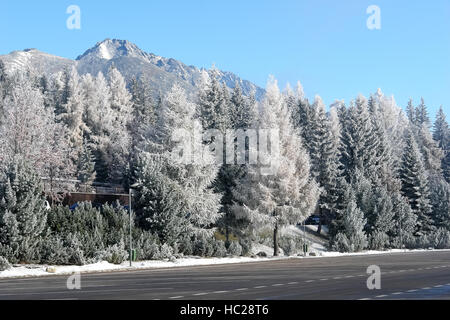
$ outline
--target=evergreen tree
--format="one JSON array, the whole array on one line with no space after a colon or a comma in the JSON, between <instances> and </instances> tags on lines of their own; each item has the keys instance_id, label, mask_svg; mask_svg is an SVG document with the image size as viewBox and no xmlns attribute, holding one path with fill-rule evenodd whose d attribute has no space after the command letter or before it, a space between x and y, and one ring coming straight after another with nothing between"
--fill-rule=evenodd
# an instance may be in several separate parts
<instances>
[{"instance_id":1,"label":"evergreen tree","mask_svg":"<svg viewBox=\"0 0 450 320\"><path fill-rule=\"evenodd\" d=\"M332 243L332 249L342 252L355 252L360 251L366 248L367 244L367 238L365 233L363 229L366 222L363 215L362 211L358 208L354 199L350 198L350 200L343 214L342 219L342 231L338 232L335 238Z\"/></svg>"},{"instance_id":2,"label":"evergreen tree","mask_svg":"<svg viewBox=\"0 0 450 320\"><path fill-rule=\"evenodd\" d=\"M67 127L69 134L69 143L71 147L76 152L73 154L78 154L83 142L83 138L86 127L83 121L84 106L83 101L83 94L81 88L79 76L74 66L73 68L64 72L64 86L62 94L60 109L54 110L57 116L57 120L63 123ZM76 163L77 159L73 159L74 163Z\"/></svg>"},{"instance_id":3,"label":"evergreen tree","mask_svg":"<svg viewBox=\"0 0 450 320\"><path fill-rule=\"evenodd\" d=\"M77 177L83 186L84 189L89 188L95 180L96 175L95 168L95 159L91 152L86 140L82 148L80 155L78 157L77 173Z\"/></svg>"},{"instance_id":4,"label":"evergreen tree","mask_svg":"<svg viewBox=\"0 0 450 320\"><path fill-rule=\"evenodd\" d=\"M138 198L146 199L146 194L153 192L149 197L153 197L153 201L161 202L149 207L147 202L138 200L138 207L137 216L142 216L146 219L153 219L157 216L162 218L172 216L171 211L176 210L170 206L176 202L178 207L178 222L186 227L179 236L188 235L200 235L205 234L211 236L214 230L214 223L220 218L219 209L219 195L213 193L211 186L217 174L217 167L214 163L214 157L202 140L202 130L200 122L194 117L195 107L192 103L188 102L184 91L175 85L163 99L162 106L158 111L158 119L154 129L148 133L145 147L142 156L144 164L136 174L140 186L138 190ZM151 181L154 175L154 182L150 185L145 181ZM153 183L163 183L157 187ZM160 225L165 224L161 220ZM170 210L165 212L160 210Z\"/></svg>"},{"instance_id":5,"label":"evergreen tree","mask_svg":"<svg viewBox=\"0 0 450 320\"><path fill-rule=\"evenodd\" d=\"M108 77L111 96L110 102L112 113L112 119L111 128L106 145L105 159L108 166L108 181L115 183L124 183L126 176L129 163L129 156L131 141L128 129L130 124L132 113L132 105L131 96L126 87L126 83L123 77L113 65L108 72Z\"/></svg>"},{"instance_id":6,"label":"evergreen tree","mask_svg":"<svg viewBox=\"0 0 450 320\"><path fill-rule=\"evenodd\" d=\"M433 221L434 226L438 229L443 228L450 230L450 185L443 179L439 177L433 177L430 182L430 200L432 208L432 212L431 214Z\"/></svg>"},{"instance_id":7,"label":"evergreen tree","mask_svg":"<svg viewBox=\"0 0 450 320\"><path fill-rule=\"evenodd\" d=\"M430 125L430 121L426 105L423 98L421 98L421 102L416 108L415 113L416 117L415 118L415 124L420 127L425 124L428 128Z\"/></svg>"},{"instance_id":8,"label":"evergreen tree","mask_svg":"<svg viewBox=\"0 0 450 320\"><path fill-rule=\"evenodd\" d=\"M442 160L441 164L442 172L444 179L450 184L450 131L442 106L441 106L437 114L436 119L434 126L433 138L437 143L439 148L443 150Z\"/></svg>"},{"instance_id":9,"label":"evergreen tree","mask_svg":"<svg viewBox=\"0 0 450 320\"><path fill-rule=\"evenodd\" d=\"M312 128L310 145L311 149L310 155L311 159L311 174L321 188L321 192L318 203L320 219L318 231L320 235L322 223L329 224L335 209L337 198L337 176L339 173L338 165L339 167L338 145L335 144L336 141L332 135L331 128L331 124L326 115L325 110L325 105L320 97L316 96L313 106L313 114L311 118Z\"/></svg>"},{"instance_id":10,"label":"evergreen tree","mask_svg":"<svg viewBox=\"0 0 450 320\"><path fill-rule=\"evenodd\" d=\"M235 190L234 194L239 202L233 207L237 215L251 222L253 228L264 227L272 227L273 233L274 255L278 255L278 232L285 225L295 225L304 219L314 210L318 195L318 188L315 182L310 180L310 167L309 158L303 147L301 139L291 124L291 116L289 111L274 79L270 79L267 86L265 98L262 103L260 116L258 124L259 128L259 155L260 163L250 166L249 171ZM278 132L278 139L273 134L269 140L272 150L263 151L265 142L262 138L263 129L271 129ZM279 152L274 151L279 147Z\"/></svg>"},{"instance_id":11,"label":"evergreen tree","mask_svg":"<svg viewBox=\"0 0 450 320\"><path fill-rule=\"evenodd\" d=\"M416 110L414 105L413 104L413 100L411 99L409 99L408 104L406 108L406 113L409 120L411 124L416 124Z\"/></svg>"},{"instance_id":12,"label":"evergreen tree","mask_svg":"<svg viewBox=\"0 0 450 320\"><path fill-rule=\"evenodd\" d=\"M0 194L0 255L7 257L9 261L14 263L39 261L38 250L39 238L45 227L47 214L45 208L45 201L40 179L29 163L20 156L16 156L11 161L5 170L1 173Z\"/></svg>"},{"instance_id":13,"label":"evergreen tree","mask_svg":"<svg viewBox=\"0 0 450 320\"><path fill-rule=\"evenodd\" d=\"M416 214L418 219L417 223L416 234L420 235L431 230L431 220L430 216L431 212L431 204L430 206L428 183L422 158L416 142L413 135L409 129L405 135L406 145L402 160L402 164L400 172L400 178L402 182L402 193L408 200L412 210Z\"/></svg>"}]
</instances>

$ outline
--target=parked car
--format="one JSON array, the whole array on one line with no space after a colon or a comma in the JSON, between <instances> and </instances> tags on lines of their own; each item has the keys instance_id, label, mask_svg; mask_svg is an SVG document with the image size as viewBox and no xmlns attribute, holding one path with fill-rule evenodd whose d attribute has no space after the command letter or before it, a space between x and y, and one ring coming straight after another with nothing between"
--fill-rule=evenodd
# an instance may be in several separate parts
<instances>
[{"instance_id":1,"label":"parked car","mask_svg":"<svg viewBox=\"0 0 450 320\"><path fill-rule=\"evenodd\" d=\"M305 221L305 225L319 225L320 221L320 217L317 215L312 215L308 217Z\"/></svg>"}]
</instances>

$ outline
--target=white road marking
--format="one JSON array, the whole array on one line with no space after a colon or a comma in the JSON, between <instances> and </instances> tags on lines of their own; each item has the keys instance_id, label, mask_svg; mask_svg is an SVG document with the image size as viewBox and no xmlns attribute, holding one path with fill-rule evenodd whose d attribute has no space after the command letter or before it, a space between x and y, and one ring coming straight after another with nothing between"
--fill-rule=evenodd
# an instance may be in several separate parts
<instances>
[{"instance_id":1,"label":"white road marking","mask_svg":"<svg viewBox=\"0 0 450 320\"><path fill-rule=\"evenodd\" d=\"M298 284L298 282L292 282L288 283L288 285L291 285Z\"/></svg>"},{"instance_id":2,"label":"white road marking","mask_svg":"<svg viewBox=\"0 0 450 320\"><path fill-rule=\"evenodd\" d=\"M383 295L385 294L376 296L376 298L380 298L387 297L387 295Z\"/></svg>"},{"instance_id":3,"label":"white road marking","mask_svg":"<svg viewBox=\"0 0 450 320\"><path fill-rule=\"evenodd\" d=\"M304 282L311 283L309 282L314 282L316 280L307 280Z\"/></svg>"},{"instance_id":4,"label":"white road marking","mask_svg":"<svg viewBox=\"0 0 450 320\"><path fill-rule=\"evenodd\" d=\"M169 297L169 299L177 299L185 297L183 296L176 296L172 297Z\"/></svg>"},{"instance_id":5,"label":"white road marking","mask_svg":"<svg viewBox=\"0 0 450 320\"><path fill-rule=\"evenodd\" d=\"M248 290L248 288L238 288L240 289L236 289L236 291L241 291Z\"/></svg>"},{"instance_id":6,"label":"white road marking","mask_svg":"<svg viewBox=\"0 0 450 320\"><path fill-rule=\"evenodd\" d=\"M217 294L226 293L230 291L228 291L216 291L212 293Z\"/></svg>"},{"instance_id":7,"label":"white road marking","mask_svg":"<svg viewBox=\"0 0 450 320\"><path fill-rule=\"evenodd\" d=\"M209 293L196 293L198 294L194 294L194 296L199 296L206 295Z\"/></svg>"},{"instance_id":8,"label":"white road marking","mask_svg":"<svg viewBox=\"0 0 450 320\"><path fill-rule=\"evenodd\" d=\"M256 289L268 287L264 285L263 286L259 286L253 287Z\"/></svg>"},{"instance_id":9,"label":"white road marking","mask_svg":"<svg viewBox=\"0 0 450 320\"><path fill-rule=\"evenodd\" d=\"M275 287L276 286L283 286L285 284L275 284L271 285Z\"/></svg>"}]
</instances>

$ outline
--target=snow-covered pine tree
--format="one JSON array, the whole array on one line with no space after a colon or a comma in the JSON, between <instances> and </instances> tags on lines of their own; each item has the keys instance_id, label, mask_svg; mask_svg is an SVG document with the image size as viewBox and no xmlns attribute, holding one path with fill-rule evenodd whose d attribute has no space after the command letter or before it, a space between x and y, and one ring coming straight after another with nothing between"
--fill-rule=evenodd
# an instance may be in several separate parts
<instances>
[{"instance_id":1,"label":"snow-covered pine tree","mask_svg":"<svg viewBox=\"0 0 450 320\"><path fill-rule=\"evenodd\" d=\"M83 120L86 125L85 138L95 158L95 162L96 180L103 182L108 181L109 173L108 150L113 130L114 114L110 105L111 95L109 86L103 74L100 72L95 78L88 74L82 77L83 100L85 105L85 110Z\"/></svg>"},{"instance_id":2,"label":"snow-covered pine tree","mask_svg":"<svg viewBox=\"0 0 450 320\"><path fill-rule=\"evenodd\" d=\"M450 129L447 121L442 106L441 106L437 114L435 123L434 124L433 138L437 143L439 147L443 150L443 156L441 164L442 172L444 179L450 184Z\"/></svg>"},{"instance_id":3,"label":"snow-covered pine tree","mask_svg":"<svg viewBox=\"0 0 450 320\"><path fill-rule=\"evenodd\" d=\"M51 178L59 176L64 177L70 175L72 168L67 159L70 151L67 145L67 140L64 128L59 124L55 123L53 111L45 108L42 95L39 89L33 87L30 78L22 74L16 74L13 81L12 89L5 100L5 108L0 127L0 162L2 165L10 162L14 157L19 155L28 160L41 177Z\"/></svg>"},{"instance_id":4,"label":"snow-covered pine tree","mask_svg":"<svg viewBox=\"0 0 450 320\"><path fill-rule=\"evenodd\" d=\"M221 210L224 216L218 222L218 226L224 231L226 240L225 244L228 247L230 243L230 234L238 235L241 239L245 238L244 232L246 223L236 218L232 209L232 205L236 200L233 195L233 190L241 177L245 175L247 171L247 164L238 164L234 163L225 163L221 166L214 184L216 192L222 194L221 205ZM238 82L236 82L229 103L229 110L223 110L230 115L230 127L227 129L242 130L244 132L248 129L253 127L256 116L256 104L253 97L248 98L243 96L242 91ZM225 148L235 148L235 145L228 145L228 139L225 143ZM221 132L225 135L231 133L231 130L227 132ZM238 137L234 137L233 143L236 143ZM249 147L246 144L246 149Z\"/></svg>"},{"instance_id":5,"label":"snow-covered pine tree","mask_svg":"<svg viewBox=\"0 0 450 320\"><path fill-rule=\"evenodd\" d=\"M149 126L154 124L155 120L155 104L151 95L151 90L148 81L142 78L133 78L130 85L130 89L132 105L132 114L130 128L131 139L133 148L139 145L145 132Z\"/></svg>"},{"instance_id":6,"label":"snow-covered pine tree","mask_svg":"<svg viewBox=\"0 0 450 320\"><path fill-rule=\"evenodd\" d=\"M393 212L395 213L394 220L394 227L395 229L393 233L392 240L393 245L398 248L402 248L408 245L414 243L414 235L416 230L417 220L417 216L413 212L409 204L408 200L399 193L393 193L392 198Z\"/></svg>"},{"instance_id":7,"label":"snow-covered pine tree","mask_svg":"<svg viewBox=\"0 0 450 320\"><path fill-rule=\"evenodd\" d=\"M415 107L413 103L413 100L410 98L408 101L407 107L406 108L406 112L408 119L410 122L410 123L415 125L416 123L416 111Z\"/></svg>"},{"instance_id":8,"label":"snow-covered pine tree","mask_svg":"<svg viewBox=\"0 0 450 320\"><path fill-rule=\"evenodd\" d=\"M416 107L415 112L415 124L420 127L425 124L428 128L430 125L430 119L429 117L427 108L423 98L421 98L421 103Z\"/></svg>"},{"instance_id":9,"label":"snow-covered pine tree","mask_svg":"<svg viewBox=\"0 0 450 320\"><path fill-rule=\"evenodd\" d=\"M405 141L406 141L404 153L402 159L402 163L400 171L400 178L402 182L402 193L408 200L412 210L417 216L416 234L421 235L430 231L432 222L430 216L431 212L430 197L428 185L428 180L425 173L425 169L420 151L411 130L407 130L405 133Z\"/></svg>"},{"instance_id":10,"label":"snow-covered pine tree","mask_svg":"<svg viewBox=\"0 0 450 320\"><path fill-rule=\"evenodd\" d=\"M45 207L45 199L43 195L41 182L38 175L32 167L32 165L21 156L17 155L12 158L5 169L1 171L0 186L0 255L6 257L9 261L14 263L39 261L38 251L39 237L45 228L47 215Z\"/></svg>"},{"instance_id":11,"label":"snow-covered pine tree","mask_svg":"<svg viewBox=\"0 0 450 320\"><path fill-rule=\"evenodd\" d=\"M445 180L440 177L434 176L430 181L430 200L432 208L432 212L431 214L433 221L434 226L438 229L440 228L444 228L450 231L450 186Z\"/></svg>"},{"instance_id":12,"label":"snow-covered pine tree","mask_svg":"<svg viewBox=\"0 0 450 320\"><path fill-rule=\"evenodd\" d=\"M270 78L266 90L266 94L262 103L258 125L259 133L259 164L250 166L248 173L234 191L234 195L239 201L234 207L237 216L250 220L255 233L262 227L271 227L273 232L274 255L278 255L278 232L285 225L295 225L307 217L315 208L318 196L318 186L310 177L310 167L309 158L302 144L301 138L292 125L290 113L280 92L275 79ZM264 129L278 131L278 139L270 136L271 151L263 152L261 137ZM273 170L265 171L267 167L264 162L269 162ZM279 153L275 152L277 144L279 148ZM253 148L251 152L257 152Z\"/></svg>"},{"instance_id":13,"label":"snow-covered pine tree","mask_svg":"<svg viewBox=\"0 0 450 320\"><path fill-rule=\"evenodd\" d=\"M138 207L137 215L144 216L144 219L153 219L157 217L174 216L168 213L175 211L179 216L178 223L184 226L182 234L177 235L181 238L199 235L212 235L215 222L220 218L219 209L220 195L213 193L211 186L216 177L218 168L214 161L214 156L209 150L207 145L203 144L201 123L195 116L195 106L187 100L186 95L183 89L175 85L162 100L162 105L157 114L158 118L154 129L148 132L146 143L143 149L142 158L145 162L136 173L139 184L137 201ZM159 225L164 227L164 221L160 221ZM152 199L150 204L146 199ZM151 185L145 182L150 181ZM174 208L175 203L178 208Z\"/></svg>"},{"instance_id":14,"label":"snow-covered pine tree","mask_svg":"<svg viewBox=\"0 0 450 320\"><path fill-rule=\"evenodd\" d=\"M86 191L90 191L90 187L95 180L96 176L95 167L95 158L92 154L87 141L85 140L82 147L80 155L78 156L77 173L77 177L82 185L82 190L86 192Z\"/></svg>"},{"instance_id":15,"label":"snow-covered pine tree","mask_svg":"<svg viewBox=\"0 0 450 320\"><path fill-rule=\"evenodd\" d=\"M341 143L341 160L345 169L345 175L349 182L356 169L365 173L365 175L369 176L376 171L374 167L376 155L376 149L377 141L373 140L377 138L373 133L373 129L368 107L367 101L361 94L342 115L343 119L341 120L343 124L342 128Z\"/></svg>"},{"instance_id":16,"label":"snow-covered pine tree","mask_svg":"<svg viewBox=\"0 0 450 320\"><path fill-rule=\"evenodd\" d=\"M337 192L337 181L339 173L339 163L338 146L332 132L331 124L325 112L325 106L320 96L316 96L314 104L312 105L311 128L311 140L309 144L311 149L310 155L311 161L311 175L316 181L321 188L321 192L318 203L319 209L320 220L317 232L320 234L322 223L328 225L335 212L335 208L338 197Z\"/></svg>"},{"instance_id":17,"label":"snow-covered pine tree","mask_svg":"<svg viewBox=\"0 0 450 320\"><path fill-rule=\"evenodd\" d=\"M107 143L106 152L106 162L108 165L108 181L115 183L124 183L129 163L129 154L131 142L130 138L129 129L132 113L132 106L131 95L127 89L125 80L117 68L112 65L108 72L108 78L111 95L111 100L110 100L113 118L109 140Z\"/></svg>"},{"instance_id":18,"label":"snow-covered pine tree","mask_svg":"<svg viewBox=\"0 0 450 320\"><path fill-rule=\"evenodd\" d=\"M366 223L363 212L357 207L355 200L350 191L350 199L344 212L343 212L341 224L342 224L341 229L336 235L332 244L332 249L337 251L344 252L355 252L360 251L366 248L367 244L367 237L363 229Z\"/></svg>"},{"instance_id":19,"label":"snow-covered pine tree","mask_svg":"<svg viewBox=\"0 0 450 320\"><path fill-rule=\"evenodd\" d=\"M63 76L64 86L62 90L61 104L55 111L57 117L57 121L62 123L66 126L69 133L69 141L70 147L75 151L72 156L76 156L80 150L83 143L83 138L86 127L83 121L84 106L82 89L80 83L80 79L77 71L74 66L70 69L66 69ZM73 158L73 162L76 163L77 159Z\"/></svg>"}]
</instances>

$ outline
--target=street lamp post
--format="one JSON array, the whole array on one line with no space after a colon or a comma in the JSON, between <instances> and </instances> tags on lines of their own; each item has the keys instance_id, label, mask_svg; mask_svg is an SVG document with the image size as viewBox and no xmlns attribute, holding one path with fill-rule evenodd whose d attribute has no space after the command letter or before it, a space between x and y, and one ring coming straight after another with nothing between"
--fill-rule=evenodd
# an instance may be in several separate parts
<instances>
[{"instance_id":1,"label":"street lamp post","mask_svg":"<svg viewBox=\"0 0 450 320\"><path fill-rule=\"evenodd\" d=\"M129 252L130 268L132 265L132 259L133 257L132 252L133 254L132 247L132 201L133 189L139 187L140 185L139 183L135 183L129 187L129 248Z\"/></svg>"},{"instance_id":2,"label":"street lamp post","mask_svg":"<svg viewBox=\"0 0 450 320\"><path fill-rule=\"evenodd\" d=\"M129 252L130 268L132 265L132 189L130 186L129 191Z\"/></svg>"}]
</instances>

